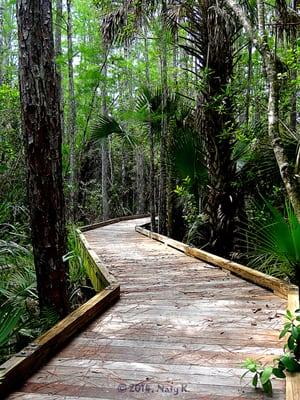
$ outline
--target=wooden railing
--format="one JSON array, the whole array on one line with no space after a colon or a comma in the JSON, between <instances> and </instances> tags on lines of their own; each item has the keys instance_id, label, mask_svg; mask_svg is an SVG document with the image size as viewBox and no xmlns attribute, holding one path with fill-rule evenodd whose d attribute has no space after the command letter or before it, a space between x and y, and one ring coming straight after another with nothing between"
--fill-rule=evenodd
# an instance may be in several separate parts
<instances>
[{"instance_id":1,"label":"wooden railing","mask_svg":"<svg viewBox=\"0 0 300 400\"><path fill-rule=\"evenodd\" d=\"M151 231L142 226L136 226L136 231L142 234L180 251L188 255L211 264L218 266L246 280L273 291L275 295L276 295L287 300L287 309L294 313L299 307L299 290L298 286L287 283L282 280L268 275L261 272L204 251L187 245L181 242L172 239L165 236ZM300 373L286 373L286 400L300 400Z\"/></svg>"}]
</instances>

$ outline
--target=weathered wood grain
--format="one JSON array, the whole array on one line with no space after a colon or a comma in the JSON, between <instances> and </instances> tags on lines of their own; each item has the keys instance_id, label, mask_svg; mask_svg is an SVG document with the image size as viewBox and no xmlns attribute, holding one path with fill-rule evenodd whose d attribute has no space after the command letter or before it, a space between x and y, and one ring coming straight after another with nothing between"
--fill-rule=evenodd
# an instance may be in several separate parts
<instances>
[{"instance_id":1,"label":"weathered wood grain","mask_svg":"<svg viewBox=\"0 0 300 400\"><path fill-rule=\"evenodd\" d=\"M163 244L138 234L134 229L136 223L145 224L146 220L129 220L88 230L84 234L88 248L96 254L99 264L106 266L107 270L121 284L121 297L117 303L94 321L36 373L19 391L11 395L8 399L35 400L90 400L94 398L105 400L161 399L178 398L185 400L261 400L268 398L260 391L256 391L250 387L248 378L240 383L241 363L246 357L260 358L264 362L269 362L281 352L282 343L277 339L286 302L269 291L239 278L224 270L214 267ZM273 399L281 400L285 399L285 381L275 379ZM187 385L187 391L176 395L157 390L158 385L178 387ZM129 386L150 383L153 393L131 392ZM119 384L126 384L128 389L122 393L118 391Z\"/></svg>"},{"instance_id":2,"label":"weathered wood grain","mask_svg":"<svg viewBox=\"0 0 300 400\"><path fill-rule=\"evenodd\" d=\"M145 218L149 216L149 214L142 214L140 215L135 215L119 217L113 219L107 220L92 224L87 225L80 228L81 233L82 232L85 232L91 230L109 225L114 224L118 222L123 221L134 220L141 219Z\"/></svg>"},{"instance_id":3,"label":"weathered wood grain","mask_svg":"<svg viewBox=\"0 0 300 400\"><path fill-rule=\"evenodd\" d=\"M297 289L294 285L290 285L279 279L265 274L261 272L234 262L204 251L200 249L191 247L187 245L154 232L152 232L140 226L136 226L136 231L144 235L161 242L169 246L181 251L187 255L191 256L220 267L256 284L272 290L277 295L287 299L290 287Z\"/></svg>"},{"instance_id":4,"label":"weathered wood grain","mask_svg":"<svg viewBox=\"0 0 300 400\"><path fill-rule=\"evenodd\" d=\"M1 365L0 374L0 393L3 399L14 387L20 385L25 378L29 376L54 354L60 348L66 343L66 341L96 316L102 312L118 298L120 293L120 287L117 285L104 290L100 293L96 295L87 302L74 311L48 331L37 339L15 356L11 358L5 363Z\"/></svg>"}]
</instances>

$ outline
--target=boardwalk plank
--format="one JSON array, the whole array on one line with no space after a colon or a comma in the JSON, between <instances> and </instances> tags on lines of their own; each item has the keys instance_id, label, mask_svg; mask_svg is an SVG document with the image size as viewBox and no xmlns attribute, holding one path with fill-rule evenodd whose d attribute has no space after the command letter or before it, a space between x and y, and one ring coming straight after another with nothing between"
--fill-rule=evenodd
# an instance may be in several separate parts
<instances>
[{"instance_id":1,"label":"boardwalk plank","mask_svg":"<svg viewBox=\"0 0 300 400\"><path fill-rule=\"evenodd\" d=\"M132 220L98 228L84 233L92 249L121 285L121 300L93 322L42 368L17 392L10 396L8 400L86 400L97 399L104 400L161 399L178 398L185 400L261 400L268 398L249 386L249 379L240 383L241 363L246 357L260 358L264 362L269 362L281 352L282 344L278 339L278 332L281 327L286 302L275 296L272 292L254 285L218 268L204 263L139 234L134 231L135 224L145 222ZM285 398L285 381L275 380L273 399L281 400ZM129 384L151 383L152 393L130 392ZM158 385L168 385L173 388L187 384L188 392L168 393L158 390ZM125 384L127 389L123 392L118 391L118 384Z\"/></svg>"}]
</instances>

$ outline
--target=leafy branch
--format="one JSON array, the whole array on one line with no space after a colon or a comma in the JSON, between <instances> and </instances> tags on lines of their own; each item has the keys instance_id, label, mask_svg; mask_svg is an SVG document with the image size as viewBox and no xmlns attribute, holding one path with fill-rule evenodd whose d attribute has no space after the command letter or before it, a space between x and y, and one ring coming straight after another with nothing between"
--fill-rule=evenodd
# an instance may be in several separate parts
<instances>
[{"instance_id":1,"label":"leafy branch","mask_svg":"<svg viewBox=\"0 0 300 400\"><path fill-rule=\"evenodd\" d=\"M293 373L300 372L300 327L299 323L300 319L300 309L296 309L294 316L289 309L287 310L285 316L286 321L281 332L280 331L279 340L289 334L286 344L284 346L284 353L281 357L274 359L274 366L268 365L264 366L259 362L253 359L249 358L245 360L242 366L248 370L242 375L241 379L249 373L253 373L254 375L252 379L252 385L256 388L260 385L265 393L272 395L272 384L271 380L272 376L282 379L286 377L286 372Z\"/></svg>"}]
</instances>

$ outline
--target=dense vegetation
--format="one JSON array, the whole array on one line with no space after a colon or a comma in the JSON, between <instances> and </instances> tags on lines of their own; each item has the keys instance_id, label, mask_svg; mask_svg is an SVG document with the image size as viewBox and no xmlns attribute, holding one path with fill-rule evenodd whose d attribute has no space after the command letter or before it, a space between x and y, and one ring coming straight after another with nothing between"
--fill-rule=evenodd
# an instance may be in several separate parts
<instances>
[{"instance_id":1,"label":"dense vegetation","mask_svg":"<svg viewBox=\"0 0 300 400\"><path fill-rule=\"evenodd\" d=\"M42 253L58 264L63 275L67 264L59 255L68 253L65 243L60 243L59 251L50 253L44 244L54 223L52 250L65 236L63 193L66 200L66 224L72 226L129 214L150 213L152 229L220 255L242 262L300 285L300 222L299 39L300 15L299 2L253 0L242 2L231 0L164 0L158 1L128 0L121 1L71 0L53 2L53 23L48 30L49 38L54 34L53 48L48 53L40 46L40 57L55 57L55 70L47 81L56 85L44 89L55 94L44 98L45 113L35 114L33 130L38 131L36 123L49 114L53 133L40 130L34 153L30 139L29 114L33 110L26 89L36 83L28 72L28 64L38 66L36 59L28 57L27 48L23 46L22 2L17 2L17 20L15 1L0 0L0 233L0 297L1 303L0 326L7 326L7 332L0 330L0 347L16 341L22 346L24 336L32 337L43 324L49 326L49 308L46 320L42 310L52 305L61 317L69 308L58 310L51 295L41 300L42 277L52 275L51 264L44 268ZM47 153L43 140L48 135L57 152L54 160L61 159L61 164L52 163L57 179L54 189L48 188L51 196L56 189L56 214L54 219L49 197L47 218L36 211L48 195L44 190L34 192L35 180L45 172L32 168L32 157ZM48 221L49 230L36 229L43 218ZM29 324L37 314L40 319L36 326ZM18 63L18 30L21 63ZM70 267L70 278L79 273ZM67 284L59 292L64 299ZM59 227L52 221L56 218L62 223ZM11 313L7 307L13 307L18 311ZM38 277L37 288L33 263ZM37 44L41 38L34 32ZM63 190L59 187L61 172ZM13 341L7 333L14 332Z\"/></svg>"}]
</instances>

